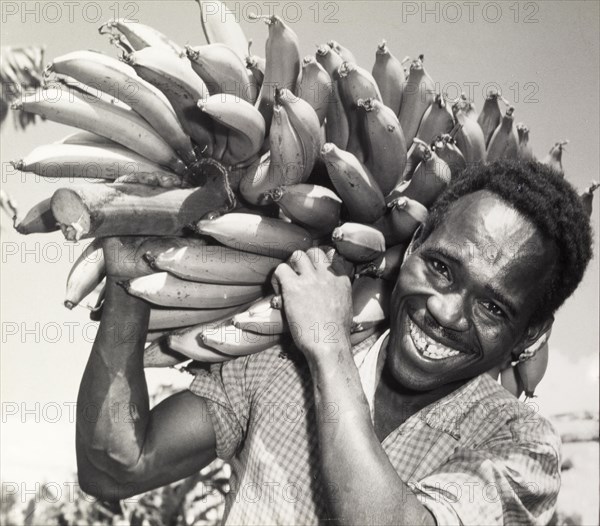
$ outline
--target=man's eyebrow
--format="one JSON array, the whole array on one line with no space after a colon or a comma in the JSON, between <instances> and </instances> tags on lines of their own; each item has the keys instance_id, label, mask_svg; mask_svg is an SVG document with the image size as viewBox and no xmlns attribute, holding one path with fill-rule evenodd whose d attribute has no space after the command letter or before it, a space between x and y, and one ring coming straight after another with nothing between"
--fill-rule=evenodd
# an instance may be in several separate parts
<instances>
[{"instance_id":1,"label":"man's eyebrow","mask_svg":"<svg viewBox=\"0 0 600 526\"><path fill-rule=\"evenodd\" d=\"M510 299L501 291L489 283L485 285L485 289L497 300L504 305L509 312L512 317L515 317L517 312L516 308Z\"/></svg>"},{"instance_id":2,"label":"man's eyebrow","mask_svg":"<svg viewBox=\"0 0 600 526\"><path fill-rule=\"evenodd\" d=\"M459 257L455 254L448 250L444 247L440 246L434 246L436 247L431 247L423 249L423 253L429 256L441 256L445 259L454 263L458 265L463 265L463 263Z\"/></svg>"}]
</instances>

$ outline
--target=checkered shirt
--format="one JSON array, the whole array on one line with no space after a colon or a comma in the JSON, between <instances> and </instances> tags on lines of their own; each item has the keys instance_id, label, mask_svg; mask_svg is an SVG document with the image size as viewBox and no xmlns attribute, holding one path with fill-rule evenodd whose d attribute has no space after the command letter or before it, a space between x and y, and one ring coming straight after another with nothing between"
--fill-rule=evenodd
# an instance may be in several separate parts
<instances>
[{"instance_id":1,"label":"checkered shirt","mask_svg":"<svg viewBox=\"0 0 600 526\"><path fill-rule=\"evenodd\" d=\"M560 439L550 424L529 405L518 401L486 373L470 381L452 393L411 416L383 440L382 445L400 477L431 512L439 525L546 524L553 514L560 485ZM298 350L286 344L287 353L280 345L263 352L212 366L210 372L201 370L190 386L191 391L206 399L217 439L216 455L232 464L231 489L226 498L224 523L233 525L316 524L328 520L324 482L321 477L312 383L308 366ZM374 335L352 349L360 372L370 354L379 352L378 335ZM337 418L333 407L328 418ZM371 401L375 392L366 393Z\"/></svg>"}]
</instances>

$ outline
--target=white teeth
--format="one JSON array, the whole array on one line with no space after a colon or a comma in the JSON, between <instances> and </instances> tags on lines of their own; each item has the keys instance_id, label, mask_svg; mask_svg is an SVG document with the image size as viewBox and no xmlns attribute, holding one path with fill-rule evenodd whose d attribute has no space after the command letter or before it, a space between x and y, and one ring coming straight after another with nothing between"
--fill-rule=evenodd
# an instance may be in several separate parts
<instances>
[{"instance_id":1,"label":"white teeth","mask_svg":"<svg viewBox=\"0 0 600 526\"><path fill-rule=\"evenodd\" d=\"M418 351L428 358L436 360L440 360L449 357L455 356L459 354L458 350L447 347L438 343L423 332L409 318L409 325L410 335Z\"/></svg>"}]
</instances>

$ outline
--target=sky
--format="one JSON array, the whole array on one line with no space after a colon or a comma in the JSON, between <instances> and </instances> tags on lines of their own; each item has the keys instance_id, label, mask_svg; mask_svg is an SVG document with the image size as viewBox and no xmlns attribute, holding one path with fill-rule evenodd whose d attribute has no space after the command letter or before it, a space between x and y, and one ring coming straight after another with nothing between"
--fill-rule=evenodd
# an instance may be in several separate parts
<instances>
[{"instance_id":1,"label":"sky","mask_svg":"<svg viewBox=\"0 0 600 526\"><path fill-rule=\"evenodd\" d=\"M385 38L396 57L425 55L425 68L442 90L454 97L463 91L472 97L480 110L488 87L500 87L505 97L515 104L515 120L525 122L530 129L530 142L536 155L542 158L557 140L570 140L562 160L568 180L580 190L599 177L599 2L562 2L545 0L537 2L293 2L226 2L236 13L247 36L253 40L252 52L263 55L267 26L250 18L249 13L270 14L273 9L299 34L302 55L314 53L315 46L333 38L351 49L360 65L371 70L377 44ZM1 321L2 333L0 363L2 408L0 478L28 490L38 481L53 481L65 488L75 482L74 409L79 382L97 329L81 307L69 312L62 304L68 271L85 244L71 244L59 234L19 236L3 215L0 236L1 253ZM98 34L96 27L113 16L129 17L155 27L181 44L205 44L196 3L191 0L163 2L2 2L2 45L46 45L46 61L72 50L93 49L116 55L107 38ZM598 410L598 338L599 298L598 259L599 205L595 201L592 221L596 253L582 284L558 314L550 342L551 354L548 372L534 401L545 416L569 411ZM1 183L24 211L69 183L43 180L14 170L7 161L21 158L37 146L55 141L74 131L66 126L47 122L24 131L16 131L9 119L0 132ZM189 381L179 372L154 370L148 375L151 387L165 382L185 386Z\"/></svg>"}]
</instances>

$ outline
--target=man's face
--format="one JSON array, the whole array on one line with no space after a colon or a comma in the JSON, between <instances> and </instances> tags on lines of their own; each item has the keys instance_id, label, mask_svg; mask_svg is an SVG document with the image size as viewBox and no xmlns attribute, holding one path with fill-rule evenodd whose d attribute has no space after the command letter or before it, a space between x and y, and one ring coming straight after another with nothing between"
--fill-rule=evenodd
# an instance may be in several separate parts
<instances>
[{"instance_id":1,"label":"man's face","mask_svg":"<svg viewBox=\"0 0 600 526\"><path fill-rule=\"evenodd\" d=\"M395 379L407 389L428 390L452 382L474 377L505 361L513 349L527 342L528 323L537 306L551 272L556 253L553 244L546 242L533 224L491 192L479 191L461 198L451 205L442 222L405 261L392 296L391 313L391 328L386 365Z\"/></svg>"}]
</instances>

